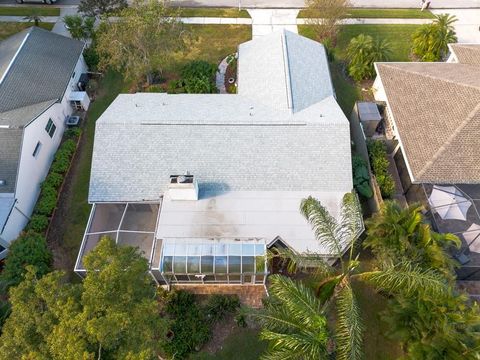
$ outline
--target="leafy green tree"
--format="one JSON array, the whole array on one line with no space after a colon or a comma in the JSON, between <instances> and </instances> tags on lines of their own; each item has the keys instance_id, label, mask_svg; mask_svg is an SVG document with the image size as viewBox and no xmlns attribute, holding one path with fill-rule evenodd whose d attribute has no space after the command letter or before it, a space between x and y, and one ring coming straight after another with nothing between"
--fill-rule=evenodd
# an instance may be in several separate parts
<instances>
[{"instance_id":1,"label":"leafy green tree","mask_svg":"<svg viewBox=\"0 0 480 360\"><path fill-rule=\"evenodd\" d=\"M456 42L457 38L455 33L453 24L457 21L457 17L447 14L442 14L438 15L435 15L435 20L430 24L423 25L414 33L412 38L413 42L413 47L412 52L422 61L439 61L446 57L448 53L448 44Z\"/></svg>"},{"instance_id":2,"label":"leafy green tree","mask_svg":"<svg viewBox=\"0 0 480 360\"><path fill-rule=\"evenodd\" d=\"M446 289L445 280L433 270L424 270L407 262L388 266L372 271L360 271L360 265L359 256L354 254L354 243L362 228L361 212L356 195L352 192L344 195L339 222L337 221L319 201L311 197L303 200L301 204L301 212L311 225L317 239L325 249L339 261L339 267L334 267L328 264L322 255L313 253L297 254L287 250L278 250L276 255L289 260L289 271L295 271L299 269L316 269L313 274L318 280L315 293L321 303L328 307L333 306L336 310L336 329L337 359L360 359L362 355L363 324L361 317L361 312L352 287L352 280L364 281L372 285L378 290L386 292L392 295L403 294L410 296L423 291L433 294L442 294ZM303 335L302 330L298 329L291 335L299 337ZM344 256L343 252L345 248L349 249L348 256ZM290 295L294 297L296 293L292 290ZM292 310L286 310L287 314ZM289 349L282 347L285 351Z\"/></svg>"},{"instance_id":3,"label":"leafy green tree","mask_svg":"<svg viewBox=\"0 0 480 360\"><path fill-rule=\"evenodd\" d=\"M184 28L183 24L165 2L154 0L135 0L131 6L120 11L121 20L113 22L104 22L98 32L97 37L97 50L100 58L99 65L100 69L112 68L123 72L127 78L138 82L146 80L149 85L153 82L155 73L161 73L165 67L170 63L174 55L186 49L188 35Z\"/></svg>"},{"instance_id":4,"label":"leafy green tree","mask_svg":"<svg viewBox=\"0 0 480 360\"><path fill-rule=\"evenodd\" d=\"M391 54L391 45L384 39L374 39L368 35L361 34L356 37L352 38L347 48L347 55L349 59L348 71L352 78L357 81L368 78L372 78L375 74L374 66L374 62L383 61L388 61Z\"/></svg>"},{"instance_id":5,"label":"leafy green tree","mask_svg":"<svg viewBox=\"0 0 480 360\"><path fill-rule=\"evenodd\" d=\"M265 309L256 315L263 328L260 334L261 339L269 341L269 347L267 353L263 355L262 359L324 359L332 350L329 346L330 335L325 314L325 304L320 301L311 289L286 277L274 275L269 278L270 283L269 290L269 298L265 304Z\"/></svg>"},{"instance_id":6,"label":"leafy green tree","mask_svg":"<svg viewBox=\"0 0 480 360\"><path fill-rule=\"evenodd\" d=\"M405 358L413 360L423 359L434 360L452 359L465 360L478 360L480 351L480 315L478 304L469 305L466 296L456 294L453 290L442 296L431 296L421 293L414 297L403 296L392 299L382 318L389 324L390 330L388 335L400 341L406 354Z\"/></svg>"},{"instance_id":7,"label":"leafy green tree","mask_svg":"<svg viewBox=\"0 0 480 360\"><path fill-rule=\"evenodd\" d=\"M4 330L0 339L0 359L146 359L156 359L164 338L165 321L160 317L156 295L156 287L149 278L147 261L134 248L117 246L113 240L103 237L95 248L83 260L88 273L83 283L72 285L64 282L64 274L58 271L47 274L38 280L34 267L28 267L24 281L10 290L10 299L12 306L12 311L4 326Z\"/></svg>"},{"instance_id":8,"label":"leafy green tree","mask_svg":"<svg viewBox=\"0 0 480 360\"><path fill-rule=\"evenodd\" d=\"M94 29L95 19L94 17L83 17L79 15L66 15L63 19L65 25L72 37L72 38L85 41L93 38L95 33Z\"/></svg>"},{"instance_id":9,"label":"leafy green tree","mask_svg":"<svg viewBox=\"0 0 480 360\"><path fill-rule=\"evenodd\" d=\"M452 247L460 247L461 243L460 239L452 234L442 234L432 231L430 225L424 222L421 212L422 206L418 204L411 205L406 208L401 207L397 201L385 201L379 212L367 221L367 237L364 242L364 246L371 249L377 260L389 263L397 263L407 260L426 269L432 268L442 273L445 277L453 280L453 271L456 263L448 253L448 249Z\"/></svg>"},{"instance_id":10,"label":"leafy green tree","mask_svg":"<svg viewBox=\"0 0 480 360\"><path fill-rule=\"evenodd\" d=\"M35 267L36 275L40 277L44 275L50 271L52 257L47 245L45 237L35 232L29 231L30 232L23 233L15 240L10 245L9 252L5 261L5 266L0 276L0 281L4 282L7 286L13 286L19 284L23 279L23 277L26 272L26 266L31 265Z\"/></svg>"},{"instance_id":11,"label":"leafy green tree","mask_svg":"<svg viewBox=\"0 0 480 360\"><path fill-rule=\"evenodd\" d=\"M102 15L111 14L116 12L127 7L128 4L126 0L82 0L79 5L78 11L88 16L94 17L98 15Z\"/></svg>"}]
</instances>

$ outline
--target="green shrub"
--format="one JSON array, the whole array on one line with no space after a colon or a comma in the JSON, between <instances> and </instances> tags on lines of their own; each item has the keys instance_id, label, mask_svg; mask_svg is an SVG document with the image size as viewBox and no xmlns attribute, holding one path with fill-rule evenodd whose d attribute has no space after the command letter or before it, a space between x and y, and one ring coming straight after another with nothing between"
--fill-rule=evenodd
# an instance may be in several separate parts
<instances>
[{"instance_id":1,"label":"green shrub","mask_svg":"<svg viewBox=\"0 0 480 360\"><path fill-rule=\"evenodd\" d=\"M80 136L82 132L81 128L77 127L73 127L65 131L64 136L68 139L77 140Z\"/></svg>"},{"instance_id":2,"label":"green shrub","mask_svg":"<svg viewBox=\"0 0 480 360\"><path fill-rule=\"evenodd\" d=\"M68 139L61 145L56 154L53 162L51 167L51 171L57 173L64 174L68 169L70 165L71 158L76 148L76 144L74 140Z\"/></svg>"},{"instance_id":3,"label":"green shrub","mask_svg":"<svg viewBox=\"0 0 480 360\"><path fill-rule=\"evenodd\" d=\"M215 74L217 70L216 66L205 61L197 60L198 61L193 61L184 66L181 72L182 79L181 80L183 87L187 93L216 93L217 91L215 83Z\"/></svg>"},{"instance_id":4,"label":"green shrub","mask_svg":"<svg viewBox=\"0 0 480 360\"><path fill-rule=\"evenodd\" d=\"M210 297L206 305L206 313L209 320L213 322L218 321L224 318L227 314L232 313L238 308L240 307L240 301L237 295L227 295L215 294Z\"/></svg>"},{"instance_id":5,"label":"green shrub","mask_svg":"<svg viewBox=\"0 0 480 360\"><path fill-rule=\"evenodd\" d=\"M64 178L62 175L54 172L50 172L42 184L42 189L47 188L51 188L58 189L62 183Z\"/></svg>"},{"instance_id":6,"label":"green shrub","mask_svg":"<svg viewBox=\"0 0 480 360\"><path fill-rule=\"evenodd\" d=\"M100 59L97 50L96 52L96 48L93 44L90 46L85 48L83 52L84 59L90 71L97 69L98 64Z\"/></svg>"},{"instance_id":7,"label":"green shrub","mask_svg":"<svg viewBox=\"0 0 480 360\"><path fill-rule=\"evenodd\" d=\"M35 267L36 273L39 277L44 275L50 271L52 257L50 252L47 247L47 243L45 237L32 231L25 233L23 233L15 240L10 243L9 252L5 261L5 266L0 276L0 280L3 281L10 286L18 285L23 279L25 272L25 268L27 265L31 265Z\"/></svg>"},{"instance_id":8,"label":"green shrub","mask_svg":"<svg viewBox=\"0 0 480 360\"><path fill-rule=\"evenodd\" d=\"M55 208L57 199L57 192L53 193L49 192L45 193L42 192L34 210L35 213L47 216L47 217L50 216Z\"/></svg>"},{"instance_id":9,"label":"green shrub","mask_svg":"<svg viewBox=\"0 0 480 360\"><path fill-rule=\"evenodd\" d=\"M194 294L183 291L173 291L167 295L165 310L173 319L170 330L172 334L171 340L166 342L164 347L167 354L178 359L183 359L187 357L189 353L199 350L203 344L209 340L210 336L210 325L205 316L205 312L197 305Z\"/></svg>"},{"instance_id":10,"label":"green shrub","mask_svg":"<svg viewBox=\"0 0 480 360\"><path fill-rule=\"evenodd\" d=\"M366 161L358 155L353 155L352 157L353 179L353 183L356 190L360 195L366 198L370 198L373 196L373 192L370 186L370 178Z\"/></svg>"},{"instance_id":11,"label":"green shrub","mask_svg":"<svg viewBox=\"0 0 480 360\"><path fill-rule=\"evenodd\" d=\"M367 145L371 166L372 166L372 170L376 177L383 198L390 198L394 195L395 191L395 183L391 175L388 170L389 166L389 162L387 156L387 151L385 143L381 141L377 140L368 140Z\"/></svg>"},{"instance_id":12,"label":"green shrub","mask_svg":"<svg viewBox=\"0 0 480 360\"><path fill-rule=\"evenodd\" d=\"M36 214L31 217L29 222L27 226L27 230L31 230L38 233L42 233L47 229L49 222L48 217L44 215L40 214Z\"/></svg>"}]
</instances>

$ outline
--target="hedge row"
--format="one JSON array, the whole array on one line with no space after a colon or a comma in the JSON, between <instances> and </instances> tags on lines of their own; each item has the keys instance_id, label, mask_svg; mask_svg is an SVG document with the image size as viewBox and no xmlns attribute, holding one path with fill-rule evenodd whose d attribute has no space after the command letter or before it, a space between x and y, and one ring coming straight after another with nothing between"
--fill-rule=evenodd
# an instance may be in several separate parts
<instances>
[{"instance_id":1,"label":"hedge row","mask_svg":"<svg viewBox=\"0 0 480 360\"><path fill-rule=\"evenodd\" d=\"M56 206L59 189L62 184L76 148L76 143L81 133L79 128L70 129L65 132L65 140L60 146L56 153L50 169L49 173L41 186L41 192L35 208L26 229L36 232L41 233L45 232L49 224L49 218L52 214Z\"/></svg>"},{"instance_id":2,"label":"hedge row","mask_svg":"<svg viewBox=\"0 0 480 360\"><path fill-rule=\"evenodd\" d=\"M381 192L383 198L390 198L394 195L395 191L395 183L392 176L388 171L389 163L387 156L387 151L386 146L384 142L379 140L367 140L367 146L372 170L375 176Z\"/></svg>"}]
</instances>

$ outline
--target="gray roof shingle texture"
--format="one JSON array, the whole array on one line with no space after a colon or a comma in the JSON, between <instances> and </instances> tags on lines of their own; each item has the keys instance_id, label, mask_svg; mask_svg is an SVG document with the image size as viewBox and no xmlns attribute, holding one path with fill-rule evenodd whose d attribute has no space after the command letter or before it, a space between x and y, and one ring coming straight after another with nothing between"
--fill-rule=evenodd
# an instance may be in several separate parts
<instances>
[{"instance_id":1,"label":"gray roof shingle texture","mask_svg":"<svg viewBox=\"0 0 480 360\"><path fill-rule=\"evenodd\" d=\"M0 124L20 127L29 123L37 114L33 111L23 118L16 117L8 118L3 113L20 108L50 101L61 99L70 79L75 66L83 50L83 42L65 37L40 28L33 27L22 32L23 38L27 37L0 85ZM5 69L12 60L9 56L1 56L0 69ZM7 44L14 44L20 46L21 42L16 34L13 41L7 39ZM35 107L30 110L38 111Z\"/></svg>"},{"instance_id":2,"label":"gray roof shingle texture","mask_svg":"<svg viewBox=\"0 0 480 360\"><path fill-rule=\"evenodd\" d=\"M326 79L323 84L326 88L316 103L299 105L296 112L278 103L276 98L249 96L241 91L252 84L240 81L238 95L149 94L119 95L97 121L93 154L89 196L89 202L116 201L137 201L158 199L165 191L170 175L188 172L196 176L201 191L317 191L343 193L352 190L349 123L332 95L328 66L323 52L314 64L306 63L308 69L292 71L290 82L299 88L303 84L310 89L308 82L318 78ZM276 41L285 35L290 44L289 63L301 67L301 58L305 56L303 38L283 31L261 38L260 42ZM283 92L286 83L274 81L270 84L262 76L263 67L259 65L256 69L260 82L265 80L272 93ZM241 44L239 55L239 78L243 77L242 69L246 69ZM281 47L276 46L270 56L273 60L284 55ZM323 48L319 43L308 42L309 46ZM247 60L254 67L255 63L250 53ZM311 96L307 96L308 101L313 101ZM296 80L294 74L302 77ZM263 55L258 55L259 62Z\"/></svg>"},{"instance_id":3,"label":"gray roof shingle texture","mask_svg":"<svg viewBox=\"0 0 480 360\"><path fill-rule=\"evenodd\" d=\"M20 156L22 142L23 130L21 129L12 129L0 128L0 180L6 180L6 186L0 186L0 193L13 193L15 190L18 164Z\"/></svg>"},{"instance_id":4,"label":"gray roof shingle texture","mask_svg":"<svg viewBox=\"0 0 480 360\"><path fill-rule=\"evenodd\" d=\"M480 72L477 66L455 63L377 63L377 69L386 93L388 101L406 158L416 182L451 183L480 183Z\"/></svg>"},{"instance_id":5,"label":"gray roof shingle texture","mask_svg":"<svg viewBox=\"0 0 480 360\"><path fill-rule=\"evenodd\" d=\"M29 123L53 104L62 98L84 46L82 42L65 37L40 28L32 27L10 37L0 43L0 79L4 78L0 84L0 124L9 128L0 128L0 179L6 180L6 186L0 186L0 193L9 193L14 191L21 151L23 127Z\"/></svg>"}]
</instances>

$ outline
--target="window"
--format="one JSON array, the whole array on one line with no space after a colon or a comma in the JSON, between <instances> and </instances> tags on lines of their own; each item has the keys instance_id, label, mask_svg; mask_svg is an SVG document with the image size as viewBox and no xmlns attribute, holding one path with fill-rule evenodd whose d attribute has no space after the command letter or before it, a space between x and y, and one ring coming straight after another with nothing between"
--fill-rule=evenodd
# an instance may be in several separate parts
<instances>
[{"instance_id":1,"label":"window","mask_svg":"<svg viewBox=\"0 0 480 360\"><path fill-rule=\"evenodd\" d=\"M41 142L37 142L37 143L34 150L32 155L33 157L37 157L40 151L42 145Z\"/></svg>"},{"instance_id":2,"label":"window","mask_svg":"<svg viewBox=\"0 0 480 360\"><path fill-rule=\"evenodd\" d=\"M47 124L45 128L46 132L48 133L51 138L53 138L54 134L56 130L56 126L52 120L51 118L50 118L47 123Z\"/></svg>"}]
</instances>

